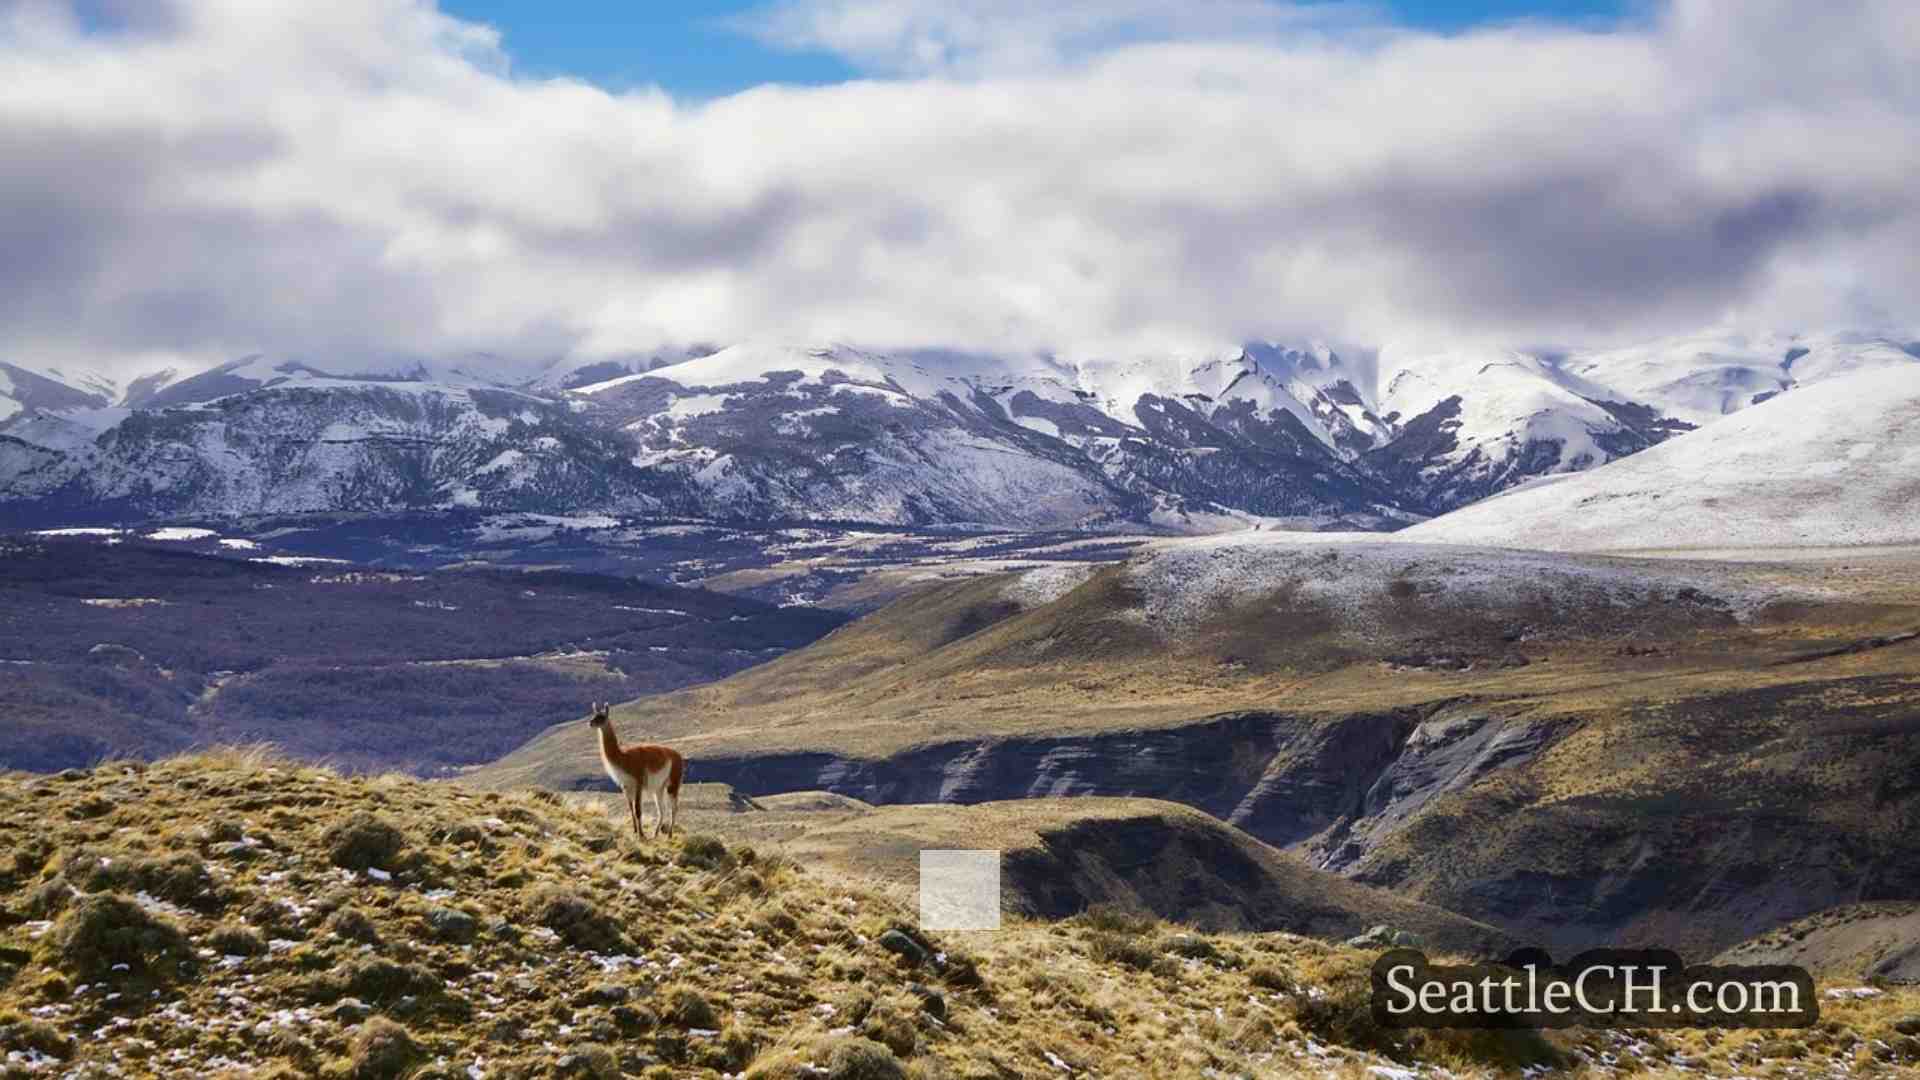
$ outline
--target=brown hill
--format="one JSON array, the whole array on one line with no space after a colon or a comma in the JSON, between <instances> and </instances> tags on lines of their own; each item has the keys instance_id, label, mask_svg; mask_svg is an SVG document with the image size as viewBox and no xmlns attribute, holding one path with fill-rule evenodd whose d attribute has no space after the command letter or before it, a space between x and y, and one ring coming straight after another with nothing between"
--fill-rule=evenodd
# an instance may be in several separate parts
<instances>
[{"instance_id":1,"label":"brown hill","mask_svg":"<svg viewBox=\"0 0 1920 1080\"><path fill-rule=\"evenodd\" d=\"M1903 856L1920 842L1920 560L1882 557L1727 564L1590 557L1341 540L1298 543L1259 537L1166 544L1075 581L1004 577L943 586L906 599L775 662L706 687L632 701L615 712L624 733L672 741L692 757L694 777L730 783L749 795L820 788L876 803L981 802L1046 795L1142 796L1186 803L1326 866L1563 950L1604 943L1658 942L1706 956L1782 921L1851 900L1920 898L1920 868ZM595 787L601 783L584 723L555 727L472 778L483 786Z\"/></svg>"},{"instance_id":2,"label":"brown hill","mask_svg":"<svg viewBox=\"0 0 1920 1080\"><path fill-rule=\"evenodd\" d=\"M1595 1067L1629 1052L1650 1071L1686 1066L1691 1076L1747 1075L1838 1054L1861 1076L1898 1075L1920 1056L1894 1025L1920 1008L1920 990L1827 1004L1819 1031L1637 1034L1597 1030L1494 1038L1494 1033L1385 1031L1370 1021L1368 972L1374 954L1281 933L1210 934L1109 911L1053 924L1014 919L999 933L926 935L896 898L805 862L701 833L637 845L613 815L541 792L487 793L400 777L350 777L259 755L225 753L38 777L0 773L0 1069L11 1075L322 1078L743 1077L770 1080L1078 1075L1170 1077L1447 1074L1477 1080L1544 1063ZM690 816L696 830L725 815L751 817L720 789L706 788ZM889 949L903 938L935 955L911 964ZM1010 837L1030 824L983 810Z\"/></svg>"},{"instance_id":3,"label":"brown hill","mask_svg":"<svg viewBox=\"0 0 1920 1080\"><path fill-rule=\"evenodd\" d=\"M1920 902L1887 902L1839 906L1794 921L1722 952L1716 962L1734 964L1795 964L1836 979L1870 980L1904 984L1920 984Z\"/></svg>"},{"instance_id":4,"label":"brown hill","mask_svg":"<svg viewBox=\"0 0 1920 1080\"><path fill-rule=\"evenodd\" d=\"M924 804L875 807L828 793L805 792L750 799L701 799L701 826L741 840L772 845L804 866L829 868L913 902L918 884L919 852L924 849L994 849L1002 852L1002 911L1028 918L1059 919L1108 906L1180 922L1206 931L1281 930L1323 938L1346 938L1381 923L1413 932L1434 947L1472 955L1500 955L1519 943L1488 926L1318 870L1192 808L1157 800L1117 798L1030 799L969 805Z\"/></svg>"}]
</instances>

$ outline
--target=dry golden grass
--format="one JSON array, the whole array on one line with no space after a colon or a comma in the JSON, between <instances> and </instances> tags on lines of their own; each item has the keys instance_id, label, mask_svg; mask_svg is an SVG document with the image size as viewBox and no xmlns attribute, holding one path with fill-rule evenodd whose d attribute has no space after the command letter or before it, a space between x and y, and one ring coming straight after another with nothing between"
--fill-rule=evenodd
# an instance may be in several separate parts
<instances>
[{"instance_id":1,"label":"dry golden grass","mask_svg":"<svg viewBox=\"0 0 1920 1080\"><path fill-rule=\"evenodd\" d=\"M910 971L876 943L883 931L912 925L911 912L891 896L768 850L700 841L636 844L602 807L546 794L481 792L398 777L345 777L247 749L45 777L0 776L0 1074L10 1075L304 1076L521 1077L558 1075L995 1077L1082 1074L1109 1076L1368 1076L1368 1067L1439 1065L1475 1077L1548 1056L1575 1064L1608 1050L1619 1037L1600 1032L1506 1042L1453 1033L1381 1033L1364 1017L1368 954L1283 933L1200 935L1155 920L1096 915L1060 923L1017 922L1001 933L922 936L942 960ZM1835 1031L1792 1036L1797 1054L1853 1054L1862 1075L1893 1075L1873 1040L1920 1001L1912 991L1835 1007ZM59 943L88 898L117 896L161 935L134 939L126 969L82 970ZM1701 1055L1717 1071L1744 1071L1772 1045L1730 1036ZM366 873L340 869L362 839L383 851L382 824L397 830L402 844ZM170 933L192 945L185 963L160 940Z\"/></svg>"},{"instance_id":2,"label":"dry golden grass","mask_svg":"<svg viewBox=\"0 0 1920 1080\"><path fill-rule=\"evenodd\" d=\"M1135 620L1124 567L1108 567L1058 601L1030 610L1009 599L1006 575L926 587L796 653L714 684L628 702L615 710L615 722L636 737L669 740L696 757L811 751L873 759L936 741L1185 726L1232 711L1270 711L1307 719L1385 711L1464 697L1546 715L1586 716L1663 702L1847 677L1920 674L1920 641L1800 664L1779 662L1822 647L1920 628L1920 558L1720 564L1650 560L1651 567L1682 567L1735 588L1780 590L1781 600L1740 625L1666 616L1659 610L1605 614L1589 627L1557 620L1547 633L1516 647L1500 643L1499 626L1527 622L1528 612L1426 610L1410 599L1387 641L1368 643L1330 621L1324 611L1296 606L1284 591L1218 611L1191 632L1167 638ZM484 787L565 786L598 770L585 726L562 724L470 778ZM1517 648L1531 662L1517 669L1484 662L1464 671L1414 669L1385 662L1408 641L1494 657Z\"/></svg>"}]
</instances>

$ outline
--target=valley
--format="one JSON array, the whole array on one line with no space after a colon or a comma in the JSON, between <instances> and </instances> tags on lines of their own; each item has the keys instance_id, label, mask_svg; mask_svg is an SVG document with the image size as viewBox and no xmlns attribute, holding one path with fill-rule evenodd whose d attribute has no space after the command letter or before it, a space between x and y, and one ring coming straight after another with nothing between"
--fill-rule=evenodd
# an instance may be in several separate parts
<instances>
[{"instance_id":1,"label":"valley","mask_svg":"<svg viewBox=\"0 0 1920 1080\"><path fill-rule=\"evenodd\" d=\"M1920 895L1906 851L1920 841L1920 790L1909 782L1920 753L1920 638L1920 555L1731 563L1509 552L1353 538L1244 535L1152 544L1118 567L1030 571L938 586L906 597L800 651L718 683L637 700L615 710L622 729L683 748L699 781L725 783L746 797L815 789L882 807L1129 796L1182 802L1319 868L1487 922L1559 952L1608 943L1664 942L1706 956L1770 926L1838 904ZM568 724L465 778L484 787L604 787L584 725Z\"/></svg>"},{"instance_id":2,"label":"valley","mask_svg":"<svg viewBox=\"0 0 1920 1080\"><path fill-rule=\"evenodd\" d=\"M722 677L812 640L845 620L826 609L783 607L716 593L569 572L393 571L296 556L180 551L186 541L28 536L0 540L0 767L54 771L122 755L148 758L211 745L271 741L290 752L352 768L440 772L494 758L594 696L621 697Z\"/></svg>"}]
</instances>

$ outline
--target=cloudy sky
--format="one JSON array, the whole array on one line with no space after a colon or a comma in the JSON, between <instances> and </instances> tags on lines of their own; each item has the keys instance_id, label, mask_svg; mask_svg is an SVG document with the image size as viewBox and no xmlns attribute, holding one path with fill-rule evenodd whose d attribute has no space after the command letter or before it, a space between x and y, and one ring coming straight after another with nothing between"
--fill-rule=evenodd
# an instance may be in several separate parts
<instances>
[{"instance_id":1,"label":"cloudy sky","mask_svg":"<svg viewBox=\"0 0 1920 1080\"><path fill-rule=\"evenodd\" d=\"M629 355L681 343L762 337L1013 350L1115 348L1313 337L1355 342L1433 338L1567 344L1629 341L1709 327L1909 330L1920 323L1920 23L1909 0L1676 0L1670 3L1288 3L1271 0L780 0L767 6L667 4L642 21L605 4L340 0L0 0L0 358L33 365L132 369L265 351L321 357L495 353L515 357Z\"/></svg>"}]
</instances>

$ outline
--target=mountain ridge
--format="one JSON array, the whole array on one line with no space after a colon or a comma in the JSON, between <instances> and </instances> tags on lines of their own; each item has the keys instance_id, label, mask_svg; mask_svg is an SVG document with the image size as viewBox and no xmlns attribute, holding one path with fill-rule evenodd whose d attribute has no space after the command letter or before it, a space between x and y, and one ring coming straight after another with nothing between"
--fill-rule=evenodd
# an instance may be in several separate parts
<instances>
[{"instance_id":1,"label":"mountain ridge","mask_svg":"<svg viewBox=\"0 0 1920 1080\"><path fill-rule=\"evenodd\" d=\"M133 381L119 397L17 368L0 393L0 501L52 518L81 512L148 517L473 506L515 511L701 515L726 520L804 520L1040 527L1143 525L1187 533L1248 526L1387 531L1544 477L1579 472L1638 452L1789 391L1852 372L1920 366L1920 347L1879 335L1726 336L1575 353L1471 347L1338 350L1322 344L1025 357L929 350L883 353L846 345L739 344L621 362L552 365L534 374L498 357L326 366L311 360L252 355L190 375Z\"/></svg>"}]
</instances>

